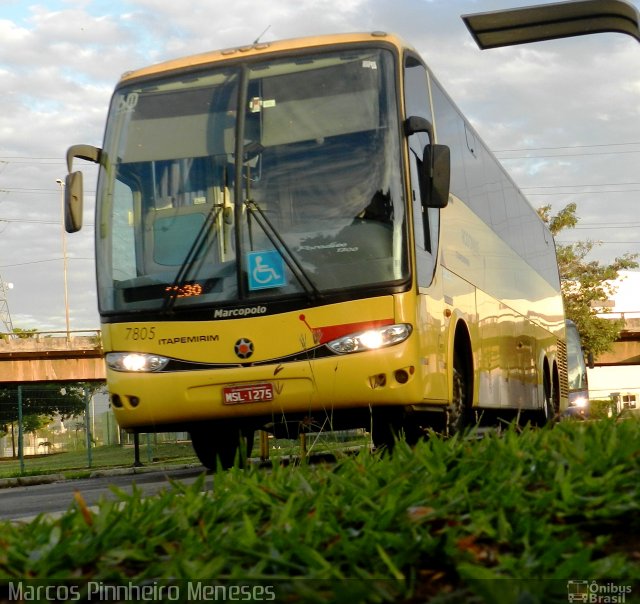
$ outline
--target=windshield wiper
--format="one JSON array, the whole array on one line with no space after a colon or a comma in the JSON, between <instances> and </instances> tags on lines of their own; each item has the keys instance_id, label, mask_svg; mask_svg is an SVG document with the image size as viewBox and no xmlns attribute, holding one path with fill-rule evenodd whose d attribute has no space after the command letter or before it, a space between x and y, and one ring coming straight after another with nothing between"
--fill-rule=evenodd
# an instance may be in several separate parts
<instances>
[{"instance_id":1,"label":"windshield wiper","mask_svg":"<svg viewBox=\"0 0 640 604\"><path fill-rule=\"evenodd\" d=\"M245 200L245 206L254 218L269 240L280 254L284 261L311 301L315 301L322 296L320 292L307 272L291 249L281 236L278 231L257 203L251 199Z\"/></svg>"},{"instance_id":2,"label":"windshield wiper","mask_svg":"<svg viewBox=\"0 0 640 604\"><path fill-rule=\"evenodd\" d=\"M169 294L164 300L162 308L162 312L167 312L171 311L179 295L178 294L181 288L186 282L188 275L198 258L200 258L210 229L216 222L223 208L222 204L217 206L213 206L207 214L203 223L197 233L171 285L168 290Z\"/></svg>"}]
</instances>

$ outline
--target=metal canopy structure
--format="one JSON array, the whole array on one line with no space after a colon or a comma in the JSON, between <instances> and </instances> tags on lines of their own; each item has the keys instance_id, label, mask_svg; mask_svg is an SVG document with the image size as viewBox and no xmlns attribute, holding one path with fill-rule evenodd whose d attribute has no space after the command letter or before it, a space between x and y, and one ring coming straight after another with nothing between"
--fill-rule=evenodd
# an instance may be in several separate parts
<instances>
[{"instance_id":1,"label":"metal canopy structure","mask_svg":"<svg viewBox=\"0 0 640 604\"><path fill-rule=\"evenodd\" d=\"M8 305L7 294L7 289L11 289L12 285L4 282L0 275L0 333L3 333L2 329L4 329L6 334L9 335L13 334L13 327Z\"/></svg>"},{"instance_id":2,"label":"metal canopy structure","mask_svg":"<svg viewBox=\"0 0 640 604\"><path fill-rule=\"evenodd\" d=\"M640 43L640 15L635 7L623 0L572 0L563 2L465 15L461 17L481 50L547 40L606 32L623 33L633 37Z\"/></svg>"}]
</instances>

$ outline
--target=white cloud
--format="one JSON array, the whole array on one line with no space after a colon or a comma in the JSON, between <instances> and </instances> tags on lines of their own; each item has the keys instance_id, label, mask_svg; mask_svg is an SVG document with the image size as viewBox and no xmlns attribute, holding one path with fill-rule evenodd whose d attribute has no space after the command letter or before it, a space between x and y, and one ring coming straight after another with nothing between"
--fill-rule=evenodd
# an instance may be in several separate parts
<instances>
[{"instance_id":1,"label":"white cloud","mask_svg":"<svg viewBox=\"0 0 640 604\"><path fill-rule=\"evenodd\" d=\"M15 283L9 301L15 324L21 327L62 327L62 276L59 189L55 181L66 173L64 158L68 145L83 142L100 145L109 97L122 72L173 57L251 43L261 33L263 41L332 32L382 30L398 33L419 51L492 149L532 149L581 145L570 157L504 161L516 180L529 193L550 191L530 187L636 182L640 144L640 47L631 38L610 34L490 51L478 51L460 18L460 14L544 2L540 0L429 0L314 0L257 2L253 1L189 0L170 4L164 0L33 0L29 3L4 0L0 22L0 80L2 84L2 110L0 114L0 276ZM93 249L91 228L68 237L72 328L98 326L92 261ZM637 220L637 194L570 193L582 189L554 189L554 195L530 196L534 206L549 202L558 207L569 201L579 200L579 215L589 223ZM629 250L640 250L640 244L605 244L600 251L605 259ZM603 231L597 235L605 241L624 236L626 241L640 239L625 232ZM86 189L93 192L95 171L86 171ZM569 154L569 150L537 151L534 156ZM628 146L596 147L610 143L636 143ZM526 153L499 153L502 158ZM586 231L576 231L572 236L581 238ZM575 153L598 153L590 157Z\"/></svg>"}]
</instances>

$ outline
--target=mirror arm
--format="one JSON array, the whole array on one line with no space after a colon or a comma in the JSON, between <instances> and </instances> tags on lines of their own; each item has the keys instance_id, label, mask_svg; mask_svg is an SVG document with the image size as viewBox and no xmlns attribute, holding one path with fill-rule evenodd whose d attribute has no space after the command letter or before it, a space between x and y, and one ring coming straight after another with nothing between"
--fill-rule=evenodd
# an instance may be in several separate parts
<instances>
[{"instance_id":1,"label":"mirror arm","mask_svg":"<svg viewBox=\"0 0 640 604\"><path fill-rule=\"evenodd\" d=\"M419 116L409 116L404 122L403 127L405 136L410 136L418 132L426 132L429 136L430 140L433 141L434 135L433 130L433 126L429 120Z\"/></svg>"},{"instance_id":2,"label":"mirror arm","mask_svg":"<svg viewBox=\"0 0 640 604\"><path fill-rule=\"evenodd\" d=\"M78 144L70 147L67 151L66 157L68 172L71 173L72 169L73 158L75 157L96 163L100 163L102 152L102 150L94 146L85 144Z\"/></svg>"}]
</instances>

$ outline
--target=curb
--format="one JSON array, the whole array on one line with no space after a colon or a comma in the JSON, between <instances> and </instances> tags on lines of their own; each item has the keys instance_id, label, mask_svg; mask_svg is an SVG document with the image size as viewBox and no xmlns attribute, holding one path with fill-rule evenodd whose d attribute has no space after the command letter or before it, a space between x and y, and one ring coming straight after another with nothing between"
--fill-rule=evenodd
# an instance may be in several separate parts
<instances>
[{"instance_id":1,"label":"curb","mask_svg":"<svg viewBox=\"0 0 640 604\"><path fill-rule=\"evenodd\" d=\"M89 478L98 478L112 476L118 476L132 474L141 474L162 471L187 469L201 467L200 464L177 464L179 465L174 465L158 467L148 466L134 466L130 467L95 470L89 474ZM205 470L203 467L203 473Z\"/></svg>"},{"instance_id":2,"label":"curb","mask_svg":"<svg viewBox=\"0 0 640 604\"><path fill-rule=\"evenodd\" d=\"M0 479L0 489L21 486L30 486L40 484L48 484L66 480L66 477L62 474L59 473L55 474L42 475L28 476L23 476L12 478Z\"/></svg>"},{"instance_id":3,"label":"curb","mask_svg":"<svg viewBox=\"0 0 640 604\"><path fill-rule=\"evenodd\" d=\"M66 479L64 474L58 473L59 474L54 474L34 476L23 476L17 478L17 482L19 486L29 486L39 484L48 484L60 481L64 481Z\"/></svg>"},{"instance_id":4,"label":"curb","mask_svg":"<svg viewBox=\"0 0 640 604\"><path fill-rule=\"evenodd\" d=\"M43 484L48 484L70 480L80 480L113 476L134 475L160 471L187 469L199 467L199 464L181 464L176 465L157 467L124 467L108 469L103 469L92 471L87 478L80 478L74 477L68 478L62 473L16 477L0 479L0 489L11 488L22 486L31 486Z\"/></svg>"}]
</instances>

